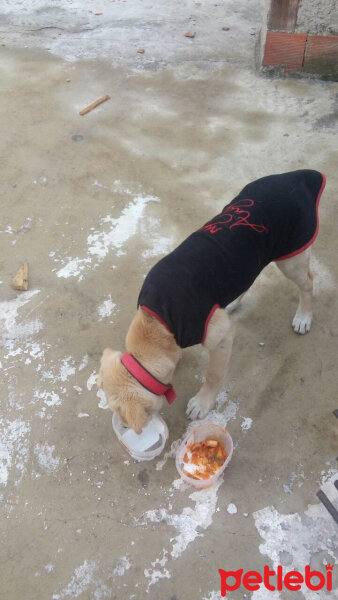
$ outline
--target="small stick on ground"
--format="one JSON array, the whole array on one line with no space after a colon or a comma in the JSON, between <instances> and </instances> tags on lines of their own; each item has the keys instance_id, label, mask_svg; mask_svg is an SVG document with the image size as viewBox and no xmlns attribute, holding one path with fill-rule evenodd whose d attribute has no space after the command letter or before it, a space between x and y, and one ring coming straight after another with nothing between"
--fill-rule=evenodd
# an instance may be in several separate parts
<instances>
[{"instance_id":1,"label":"small stick on ground","mask_svg":"<svg viewBox=\"0 0 338 600\"><path fill-rule=\"evenodd\" d=\"M15 290L26 291L28 290L28 266L27 262L22 265L21 266L18 271L12 282L12 286Z\"/></svg>"},{"instance_id":2,"label":"small stick on ground","mask_svg":"<svg viewBox=\"0 0 338 600\"><path fill-rule=\"evenodd\" d=\"M79 112L80 115L82 116L86 114L104 102L110 99L110 95L106 95L98 99L94 102Z\"/></svg>"}]
</instances>

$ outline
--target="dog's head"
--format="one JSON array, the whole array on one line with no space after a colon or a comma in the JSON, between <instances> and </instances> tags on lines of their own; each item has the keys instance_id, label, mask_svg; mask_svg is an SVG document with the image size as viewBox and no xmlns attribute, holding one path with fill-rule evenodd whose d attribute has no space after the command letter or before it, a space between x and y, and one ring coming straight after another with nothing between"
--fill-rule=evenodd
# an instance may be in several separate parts
<instances>
[{"instance_id":1,"label":"dog's head","mask_svg":"<svg viewBox=\"0 0 338 600\"><path fill-rule=\"evenodd\" d=\"M147 423L150 417L153 407L150 400L146 398L146 394L144 388L134 380L131 383L130 376L121 362L122 353L108 348L103 351L97 384L100 389L103 389L108 404L112 410L117 412L122 422L139 434Z\"/></svg>"}]
</instances>

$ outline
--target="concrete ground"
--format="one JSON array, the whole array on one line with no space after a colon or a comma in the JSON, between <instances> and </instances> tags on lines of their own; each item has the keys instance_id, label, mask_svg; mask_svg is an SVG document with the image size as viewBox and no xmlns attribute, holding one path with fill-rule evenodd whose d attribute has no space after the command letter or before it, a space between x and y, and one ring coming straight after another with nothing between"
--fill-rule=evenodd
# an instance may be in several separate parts
<instances>
[{"instance_id":1,"label":"concrete ground","mask_svg":"<svg viewBox=\"0 0 338 600\"><path fill-rule=\"evenodd\" d=\"M1 128L0 311L1 341L0 492L1 506L0 589L5 600L123 599L214 600L221 598L219 569L263 572L264 565L303 572L306 564L326 574L325 564L337 564L337 530L333 519L315 495L321 487L337 507L336 479L337 423L332 411L337 408L336 392L338 247L337 242L337 84L311 80L264 78L254 70L254 49L263 9L259 0L154 3L94 1L46 3L34 0L1 6L0 25L2 33L0 118ZM297 290L270 265L255 283L235 317L237 332L228 383L208 419L227 425L235 444L234 456L219 486L198 493L180 483L173 459L176 447L190 424L184 412L188 399L198 391L207 357L198 347L186 350L174 380L179 399L162 411L171 433L164 453L151 463L135 463L123 449L112 432L111 415L95 385L101 351L108 345L121 350L142 281L152 264L222 208L249 181L267 174L310 167L327 173L327 186L320 205L320 233L312 251L315 286L313 330L305 337L296 337L290 326L297 302ZM226 596L235 599L333 599L335 592L292 591L247 591L243 586ZM30 267L28 292L15 292L9 284L17 269L26 259ZM112 99L82 118L77 112L105 93ZM186 31L197 32L194 40L183 37Z\"/></svg>"}]
</instances>

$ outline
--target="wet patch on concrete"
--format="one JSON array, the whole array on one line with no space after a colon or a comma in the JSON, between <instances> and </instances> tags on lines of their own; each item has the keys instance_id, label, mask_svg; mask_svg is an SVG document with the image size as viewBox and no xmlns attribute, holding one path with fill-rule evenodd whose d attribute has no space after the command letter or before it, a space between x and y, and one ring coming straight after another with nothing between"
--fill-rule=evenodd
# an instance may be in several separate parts
<instances>
[{"instance_id":1,"label":"wet patch on concrete","mask_svg":"<svg viewBox=\"0 0 338 600\"><path fill-rule=\"evenodd\" d=\"M149 473L148 473L147 469L143 469L143 470L139 472L137 478L141 484L143 488L147 488L149 483Z\"/></svg>"}]
</instances>

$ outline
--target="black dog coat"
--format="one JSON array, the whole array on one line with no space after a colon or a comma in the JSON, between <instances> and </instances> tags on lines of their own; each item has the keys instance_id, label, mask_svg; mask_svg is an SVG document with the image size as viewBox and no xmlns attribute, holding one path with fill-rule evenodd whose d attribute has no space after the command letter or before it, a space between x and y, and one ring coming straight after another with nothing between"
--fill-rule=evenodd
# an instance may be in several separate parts
<instances>
[{"instance_id":1,"label":"black dog coat","mask_svg":"<svg viewBox=\"0 0 338 600\"><path fill-rule=\"evenodd\" d=\"M318 232L318 204L325 185L325 176L315 170L299 170L283 174L264 177L247 185L230 204L226 205L222 212L191 235L171 253L159 261L148 273L139 295L138 306L155 316L172 332L178 345L184 348L204 341L209 320L216 308L225 307L248 289L265 266L270 262L289 258L303 251L312 244Z\"/></svg>"}]
</instances>

